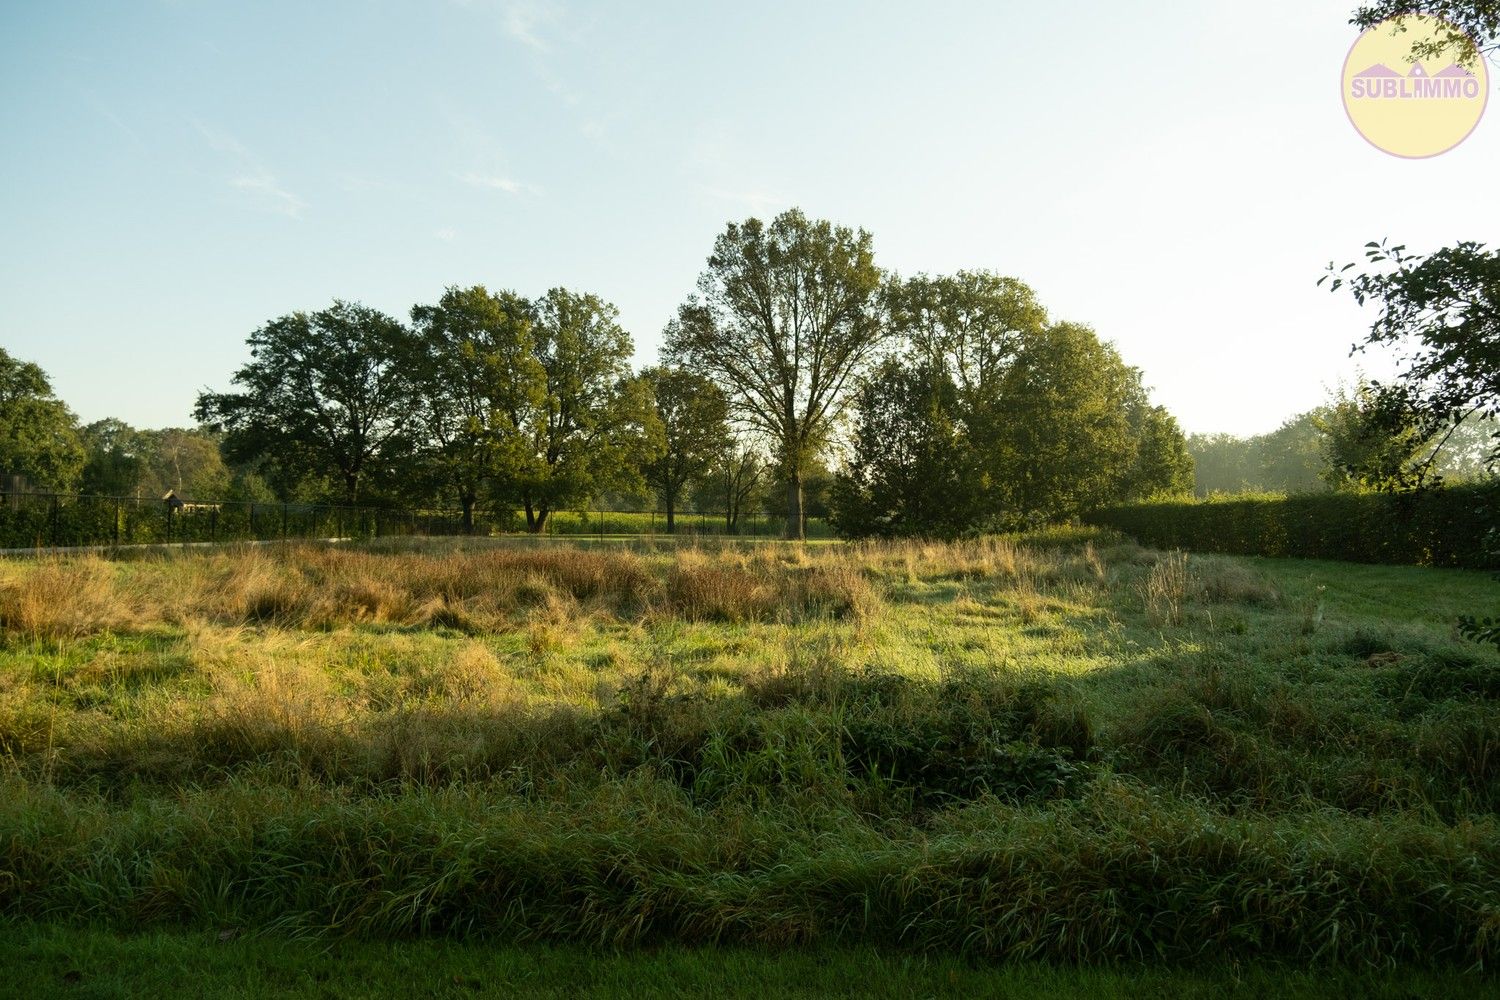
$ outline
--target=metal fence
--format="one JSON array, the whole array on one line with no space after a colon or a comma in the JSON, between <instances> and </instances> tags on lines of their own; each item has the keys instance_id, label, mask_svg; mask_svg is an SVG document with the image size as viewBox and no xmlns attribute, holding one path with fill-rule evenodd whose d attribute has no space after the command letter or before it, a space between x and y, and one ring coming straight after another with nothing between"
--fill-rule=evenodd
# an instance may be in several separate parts
<instances>
[{"instance_id":1,"label":"metal fence","mask_svg":"<svg viewBox=\"0 0 1500 1000\"><path fill-rule=\"evenodd\" d=\"M226 501L181 503L156 499L29 492L0 493L0 549L21 549L315 539L362 539L405 536L498 535L527 533L525 515L517 510L476 510L471 531L465 532L461 511L357 507L341 505ZM563 536L643 536L667 534L667 517L662 511L589 509L552 512L541 534ZM761 513L743 513L731 529L723 512L677 511L674 534L767 537L783 535L785 518ZM809 535L826 534L826 526L818 519L808 520Z\"/></svg>"}]
</instances>

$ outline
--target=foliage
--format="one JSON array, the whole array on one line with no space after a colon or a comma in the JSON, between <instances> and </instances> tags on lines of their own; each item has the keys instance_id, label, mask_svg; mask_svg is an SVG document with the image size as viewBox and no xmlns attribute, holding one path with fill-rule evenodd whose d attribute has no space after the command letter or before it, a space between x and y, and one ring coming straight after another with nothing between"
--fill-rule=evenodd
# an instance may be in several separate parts
<instances>
[{"instance_id":1,"label":"foliage","mask_svg":"<svg viewBox=\"0 0 1500 1000\"><path fill-rule=\"evenodd\" d=\"M1376 0L1359 7L1350 22L1367 29L1391 18L1399 18L1405 15L1425 15L1442 19L1446 23L1432 41L1413 45L1412 54L1414 58L1447 57L1467 65L1480 57L1481 53L1494 51L1500 44L1500 3L1495 0Z\"/></svg>"},{"instance_id":2,"label":"foliage","mask_svg":"<svg viewBox=\"0 0 1500 1000\"><path fill-rule=\"evenodd\" d=\"M757 509L761 500L765 498L765 490L770 474L769 464L761 450L742 435L737 435L729 440L697 484L695 500L699 508L722 511L725 516L725 528L732 533L738 530L743 512Z\"/></svg>"},{"instance_id":3,"label":"foliage","mask_svg":"<svg viewBox=\"0 0 1500 1000\"><path fill-rule=\"evenodd\" d=\"M1497 487L1491 483L1400 493L1319 493L1224 496L1193 502L1162 502L1104 507L1085 514L1086 522L1120 530L1149 545L1209 552L1365 562L1489 568L1500 568L1500 559L1485 542L1489 532L1496 528Z\"/></svg>"},{"instance_id":4,"label":"foliage","mask_svg":"<svg viewBox=\"0 0 1500 1000\"><path fill-rule=\"evenodd\" d=\"M1405 394L1384 390L1362 380L1352 391L1341 390L1316 423L1323 436L1324 478L1333 489L1393 490L1421 486L1429 480L1438 448L1433 448L1432 433L1422 426L1420 415L1414 412Z\"/></svg>"},{"instance_id":5,"label":"foliage","mask_svg":"<svg viewBox=\"0 0 1500 1000\"><path fill-rule=\"evenodd\" d=\"M1434 438L1476 413L1492 419L1500 414L1500 250L1490 251L1481 243L1463 242L1425 255L1410 253L1405 247L1371 242L1366 249L1366 270L1347 276L1355 262L1336 270L1332 263L1320 283L1332 277L1331 290L1346 286L1359 304L1374 303L1380 310L1359 350L1380 346L1392 349L1400 368L1396 384L1374 388L1408 411L1421 433ZM1500 455L1500 438L1496 438L1492 458Z\"/></svg>"},{"instance_id":6,"label":"foliage","mask_svg":"<svg viewBox=\"0 0 1500 1000\"><path fill-rule=\"evenodd\" d=\"M643 469L644 478L664 504L668 532L675 530L675 512L688 487L706 474L716 459L723 455L728 445L728 402L717 384L704 376L686 369L663 366L644 370L640 375L650 390L662 436L661 452L646 463Z\"/></svg>"},{"instance_id":7,"label":"foliage","mask_svg":"<svg viewBox=\"0 0 1500 1000\"><path fill-rule=\"evenodd\" d=\"M1018 281L982 272L962 272L950 277L921 276L888 286L887 303L897 331L911 347L908 360L887 362L860 393L849 462L833 493L836 527L852 537L922 534L944 537L995 526L1008 528L1066 518L1100 503L1188 491L1193 465L1175 419L1150 403L1138 374L1085 326L1048 323L1031 290Z\"/></svg>"},{"instance_id":8,"label":"foliage","mask_svg":"<svg viewBox=\"0 0 1500 1000\"><path fill-rule=\"evenodd\" d=\"M520 459L515 476L515 495L525 508L528 529L539 533L552 512L578 505L608 490L629 488L637 479L639 467L660 449L660 430L652 411L649 387L631 372L632 341L617 321L618 309L595 296L554 288L533 305L532 350L541 374L540 393L530 397L512 418L521 435Z\"/></svg>"},{"instance_id":9,"label":"foliage","mask_svg":"<svg viewBox=\"0 0 1500 1000\"><path fill-rule=\"evenodd\" d=\"M731 225L718 237L695 296L689 298L665 333L668 359L707 376L721 385L737 416L765 435L774 448L773 459L785 474L787 491L787 532L802 537L802 475L805 465L825 446L848 401L854 383L886 336L876 304L882 276L874 263L871 234L809 219L796 208L780 214L768 225L755 218Z\"/></svg>"},{"instance_id":10,"label":"foliage","mask_svg":"<svg viewBox=\"0 0 1500 1000\"><path fill-rule=\"evenodd\" d=\"M425 459L439 492L454 497L462 508L465 532L472 531L474 507L487 488L501 497L513 497L522 463L526 460L523 432L528 417L543 404L547 376L534 347L534 307L514 292L489 293L482 285L466 289L449 287L436 305L413 307L411 319L422 349L418 372L419 423L428 443Z\"/></svg>"},{"instance_id":11,"label":"foliage","mask_svg":"<svg viewBox=\"0 0 1500 1000\"><path fill-rule=\"evenodd\" d=\"M1325 436L1322 425L1329 415L1328 407L1319 407L1287 419L1275 430L1262 434L1243 437L1223 433L1193 434L1187 438L1188 449L1194 461L1194 491L1200 497L1222 494L1269 492L1296 493L1328 489Z\"/></svg>"},{"instance_id":12,"label":"foliage","mask_svg":"<svg viewBox=\"0 0 1500 1000\"><path fill-rule=\"evenodd\" d=\"M51 384L43 370L33 363L20 361L0 347L0 472L25 476L42 488L65 491L74 487L80 478L86 458L75 417L65 404L54 396Z\"/></svg>"},{"instance_id":13,"label":"foliage","mask_svg":"<svg viewBox=\"0 0 1500 1000\"><path fill-rule=\"evenodd\" d=\"M964 429L955 419L959 392L945 371L929 364L908 366L888 359L859 391L855 403L855 430L844 469L836 478L830 496L835 530L844 537L895 537L919 535L953 538L972 527L982 517L982 498L988 481Z\"/></svg>"},{"instance_id":14,"label":"foliage","mask_svg":"<svg viewBox=\"0 0 1500 1000\"><path fill-rule=\"evenodd\" d=\"M225 433L224 450L233 461L268 460L284 483L308 475L331 474L337 476L345 503L356 503L367 480L390 479L396 466L411 453L415 387L413 373L415 345L411 334L397 320L359 304L336 301L330 308L312 313L297 312L271 321L248 338L252 359L231 378L240 392L199 394L195 418Z\"/></svg>"}]
</instances>

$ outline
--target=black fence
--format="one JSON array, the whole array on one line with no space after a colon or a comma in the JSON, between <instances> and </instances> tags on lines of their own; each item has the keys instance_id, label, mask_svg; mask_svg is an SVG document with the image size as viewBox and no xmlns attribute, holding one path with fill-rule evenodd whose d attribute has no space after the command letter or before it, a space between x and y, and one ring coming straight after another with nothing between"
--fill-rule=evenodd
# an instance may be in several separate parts
<instances>
[{"instance_id":1,"label":"black fence","mask_svg":"<svg viewBox=\"0 0 1500 1000\"><path fill-rule=\"evenodd\" d=\"M499 535L528 533L522 511L498 510L475 511L469 532L458 510L405 510L302 503L178 502L155 499L27 492L0 494L0 549L234 542L304 539L363 539L406 536ZM667 534L667 517L662 511L585 509L550 513L542 535L579 536L646 536ZM675 514L674 535L773 537L784 534L785 518L761 513L743 513L732 527L723 512L680 511ZM809 536L827 535L827 526L819 519L808 519Z\"/></svg>"}]
</instances>

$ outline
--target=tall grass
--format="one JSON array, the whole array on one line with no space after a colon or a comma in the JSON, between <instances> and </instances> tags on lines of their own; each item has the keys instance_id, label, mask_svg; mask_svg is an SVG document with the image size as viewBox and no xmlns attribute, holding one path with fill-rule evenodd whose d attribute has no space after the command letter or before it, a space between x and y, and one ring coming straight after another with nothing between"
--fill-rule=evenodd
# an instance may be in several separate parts
<instances>
[{"instance_id":1,"label":"tall grass","mask_svg":"<svg viewBox=\"0 0 1500 1000\"><path fill-rule=\"evenodd\" d=\"M1500 938L1500 657L1448 634L1445 608L1473 603L1484 577L1362 567L1308 569L1148 551L1113 536L857 545L287 547L113 562L92 558L0 563L0 912L8 917L247 927L295 933L491 935L629 945L657 942L852 943L1074 961L1277 956L1302 961L1450 961L1491 968ZM1323 609L1317 631L1302 628L1309 600Z\"/></svg>"}]
</instances>

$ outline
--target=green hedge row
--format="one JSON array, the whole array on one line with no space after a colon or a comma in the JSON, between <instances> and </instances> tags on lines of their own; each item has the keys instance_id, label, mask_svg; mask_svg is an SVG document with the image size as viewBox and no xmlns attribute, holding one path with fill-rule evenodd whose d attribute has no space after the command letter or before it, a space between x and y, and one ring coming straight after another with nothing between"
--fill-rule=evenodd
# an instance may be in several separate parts
<instances>
[{"instance_id":1,"label":"green hedge row","mask_svg":"<svg viewBox=\"0 0 1500 1000\"><path fill-rule=\"evenodd\" d=\"M1096 510L1082 518L1089 524L1118 529L1148 546L1236 554L1492 569L1500 567L1500 484L1482 484L1400 493L1318 493L1240 496L1117 506Z\"/></svg>"}]
</instances>

